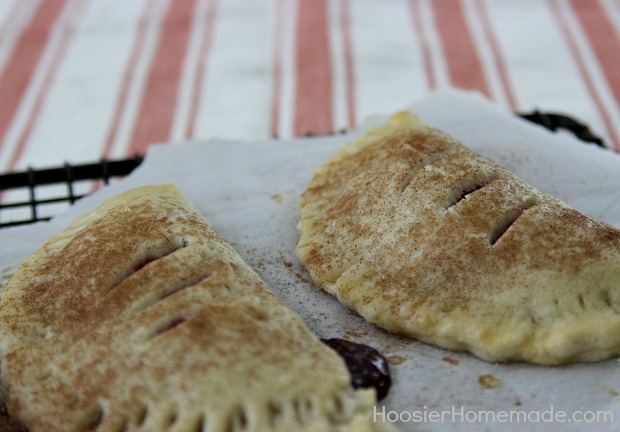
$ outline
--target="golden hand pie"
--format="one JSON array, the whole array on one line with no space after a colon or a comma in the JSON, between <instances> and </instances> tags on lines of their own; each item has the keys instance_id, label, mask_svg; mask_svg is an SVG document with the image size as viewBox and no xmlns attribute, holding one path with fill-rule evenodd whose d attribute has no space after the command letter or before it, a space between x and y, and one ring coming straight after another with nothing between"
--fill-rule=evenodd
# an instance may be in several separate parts
<instances>
[{"instance_id":1,"label":"golden hand pie","mask_svg":"<svg viewBox=\"0 0 620 432\"><path fill-rule=\"evenodd\" d=\"M134 189L109 200L79 218L25 261L4 288L0 310L0 340L3 358L2 379L8 390L8 408L31 432L74 431L361 431L377 430L371 416L375 399L374 390L353 390L344 361L305 327L300 317L275 296L226 241L216 233L175 186L171 184Z\"/></svg>"},{"instance_id":2,"label":"golden hand pie","mask_svg":"<svg viewBox=\"0 0 620 432\"><path fill-rule=\"evenodd\" d=\"M494 162L481 157L441 131L425 124L408 111L395 114L386 127L377 129L347 145L316 171L307 191L301 196L298 253L316 283L348 307L382 328L450 349L467 350L488 361L524 361L542 364L554 364L605 359L620 353L620 230L584 215L533 187Z\"/></svg>"}]
</instances>

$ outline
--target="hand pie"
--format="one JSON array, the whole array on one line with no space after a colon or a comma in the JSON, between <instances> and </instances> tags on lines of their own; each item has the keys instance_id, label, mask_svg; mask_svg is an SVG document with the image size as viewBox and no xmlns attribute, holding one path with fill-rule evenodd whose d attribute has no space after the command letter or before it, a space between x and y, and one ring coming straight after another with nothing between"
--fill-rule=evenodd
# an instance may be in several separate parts
<instances>
[{"instance_id":1,"label":"hand pie","mask_svg":"<svg viewBox=\"0 0 620 432\"><path fill-rule=\"evenodd\" d=\"M303 324L301 318L276 297L224 239L213 230L175 186L167 185L131 189L75 220L69 228L55 236L21 265L4 289L0 311L0 340L3 358L2 379L8 390L8 408L31 432L74 431L356 431L378 430L371 417L375 390L353 390L345 363Z\"/></svg>"},{"instance_id":2,"label":"hand pie","mask_svg":"<svg viewBox=\"0 0 620 432\"><path fill-rule=\"evenodd\" d=\"M404 112L394 115L388 124L345 146L318 170L301 200L300 240L296 251L317 284L367 320L385 329L453 350L467 350L488 361L523 361L541 364L555 364L606 359L620 353L620 230L584 215L531 186L497 164L478 155L444 133L421 122L412 113Z\"/></svg>"}]
</instances>

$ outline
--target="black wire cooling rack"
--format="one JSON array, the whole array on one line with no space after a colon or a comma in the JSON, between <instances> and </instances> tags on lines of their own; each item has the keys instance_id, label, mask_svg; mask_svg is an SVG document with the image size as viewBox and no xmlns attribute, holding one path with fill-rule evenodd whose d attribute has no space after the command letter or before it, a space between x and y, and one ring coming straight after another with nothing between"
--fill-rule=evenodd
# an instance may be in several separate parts
<instances>
[{"instance_id":1,"label":"black wire cooling rack","mask_svg":"<svg viewBox=\"0 0 620 432\"><path fill-rule=\"evenodd\" d=\"M32 169L0 175L0 228L19 225L48 220L62 209L74 203L81 198L97 189L101 185L105 185L132 172L144 160L140 155L134 158L119 160L104 160L94 163L77 165L67 164L63 166L44 169Z\"/></svg>"},{"instance_id":2,"label":"black wire cooling rack","mask_svg":"<svg viewBox=\"0 0 620 432\"><path fill-rule=\"evenodd\" d=\"M143 157L137 156L133 158L120 160L104 160L94 163L79 165L66 164L62 166L48 169L33 169L0 175L0 228L26 224L47 220L87 194L91 193L103 184L108 184L115 179L128 175L142 162ZM569 131L582 141L603 147L606 145L601 138L590 131L588 126L572 117L561 114L536 111L528 113L516 113L519 117L542 126L552 131L561 129Z\"/></svg>"}]
</instances>

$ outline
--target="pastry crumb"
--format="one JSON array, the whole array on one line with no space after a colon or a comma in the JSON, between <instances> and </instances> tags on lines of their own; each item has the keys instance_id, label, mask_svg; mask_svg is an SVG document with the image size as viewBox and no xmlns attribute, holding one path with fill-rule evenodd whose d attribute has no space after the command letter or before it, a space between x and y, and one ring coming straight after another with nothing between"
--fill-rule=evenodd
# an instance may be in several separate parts
<instances>
[{"instance_id":1,"label":"pastry crumb","mask_svg":"<svg viewBox=\"0 0 620 432\"><path fill-rule=\"evenodd\" d=\"M280 203L286 198L287 194L285 193L275 193L271 195L270 194L270 198L279 203Z\"/></svg>"},{"instance_id":2,"label":"pastry crumb","mask_svg":"<svg viewBox=\"0 0 620 432\"><path fill-rule=\"evenodd\" d=\"M388 364L393 365L398 365L404 363L408 359L404 357L399 355L388 355L390 356L386 356L386 357Z\"/></svg>"},{"instance_id":3,"label":"pastry crumb","mask_svg":"<svg viewBox=\"0 0 620 432\"><path fill-rule=\"evenodd\" d=\"M460 363L459 360L454 359L449 357L443 357L442 360L443 361L452 365L457 365Z\"/></svg>"},{"instance_id":4,"label":"pastry crumb","mask_svg":"<svg viewBox=\"0 0 620 432\"><path fill-rule=\"evenodd\" d=\"M606 392L612 397L616 398L619 394L618 390L608 386L601 386L602 389Z\"/></svg>"},{"instance_id":5,"label":"pastry crumb","mask_svg":"<svg viewBox=\"0 0 620 432\"><path fill-rule=\"evenodd\" d=\"M293 262L292 262L286 258L284 253L282 252L281 251L279 255L282 263L286 268L293 268L294 266Z\"/></svg>"},{"instance_id":6,"label":"pastry crumb","mask_svg":"<svg viewBox=\"0 0 620 432\"><path fill-rule=\"evenodd\" d=\"M500 387L502 383L501 379L498 378L493 375L489 374L485 375L483 375L479 376L479 382L482 387L488 389L492 389Z\"/></svg>"}]
</instances>

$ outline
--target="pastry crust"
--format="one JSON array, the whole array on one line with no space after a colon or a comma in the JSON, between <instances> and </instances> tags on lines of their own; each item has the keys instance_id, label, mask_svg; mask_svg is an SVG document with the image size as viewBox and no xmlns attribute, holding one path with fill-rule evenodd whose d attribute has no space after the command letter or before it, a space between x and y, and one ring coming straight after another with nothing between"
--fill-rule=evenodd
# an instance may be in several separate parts
<instances>
[{"instance_id":1,"label":"pastry crust","mask_svg":"<svg viewBox=\"0 0 620 432\"><path fill-rule=\"evenodd\" d=\"M388 124L345 146L317 171L307 191L301 196L300 240L296 251L317 284L367 320L388 330L451 349L469 351L487 361L522 361L545 364L601 360L620 354L620 230L586 216L528 184L495 163L476 154L446 134L420 121L413 113L401 112L392 117Z\"/></svg>"},{"instance_id":2,"label":"pastry crust","mask_svg":"<svg viewBox=\"0 0 620 432\"><path fill-rule=\"evenodd\" d=\"M375 402L374 390L352 390L345 363L307 328L298 315L277 298L225 240L216 233L175 186L170 184L133 189L109 200L96 209L76 219L70 227L50 239L40 250L26 259L4 289L0 311L0 340L3 358L2 379L8 388L8 407L11 415L23 422L31 432L42 431L292 431L373 431L381 427L372 422L372 408Z\"/></svg>"}]
</instances>

